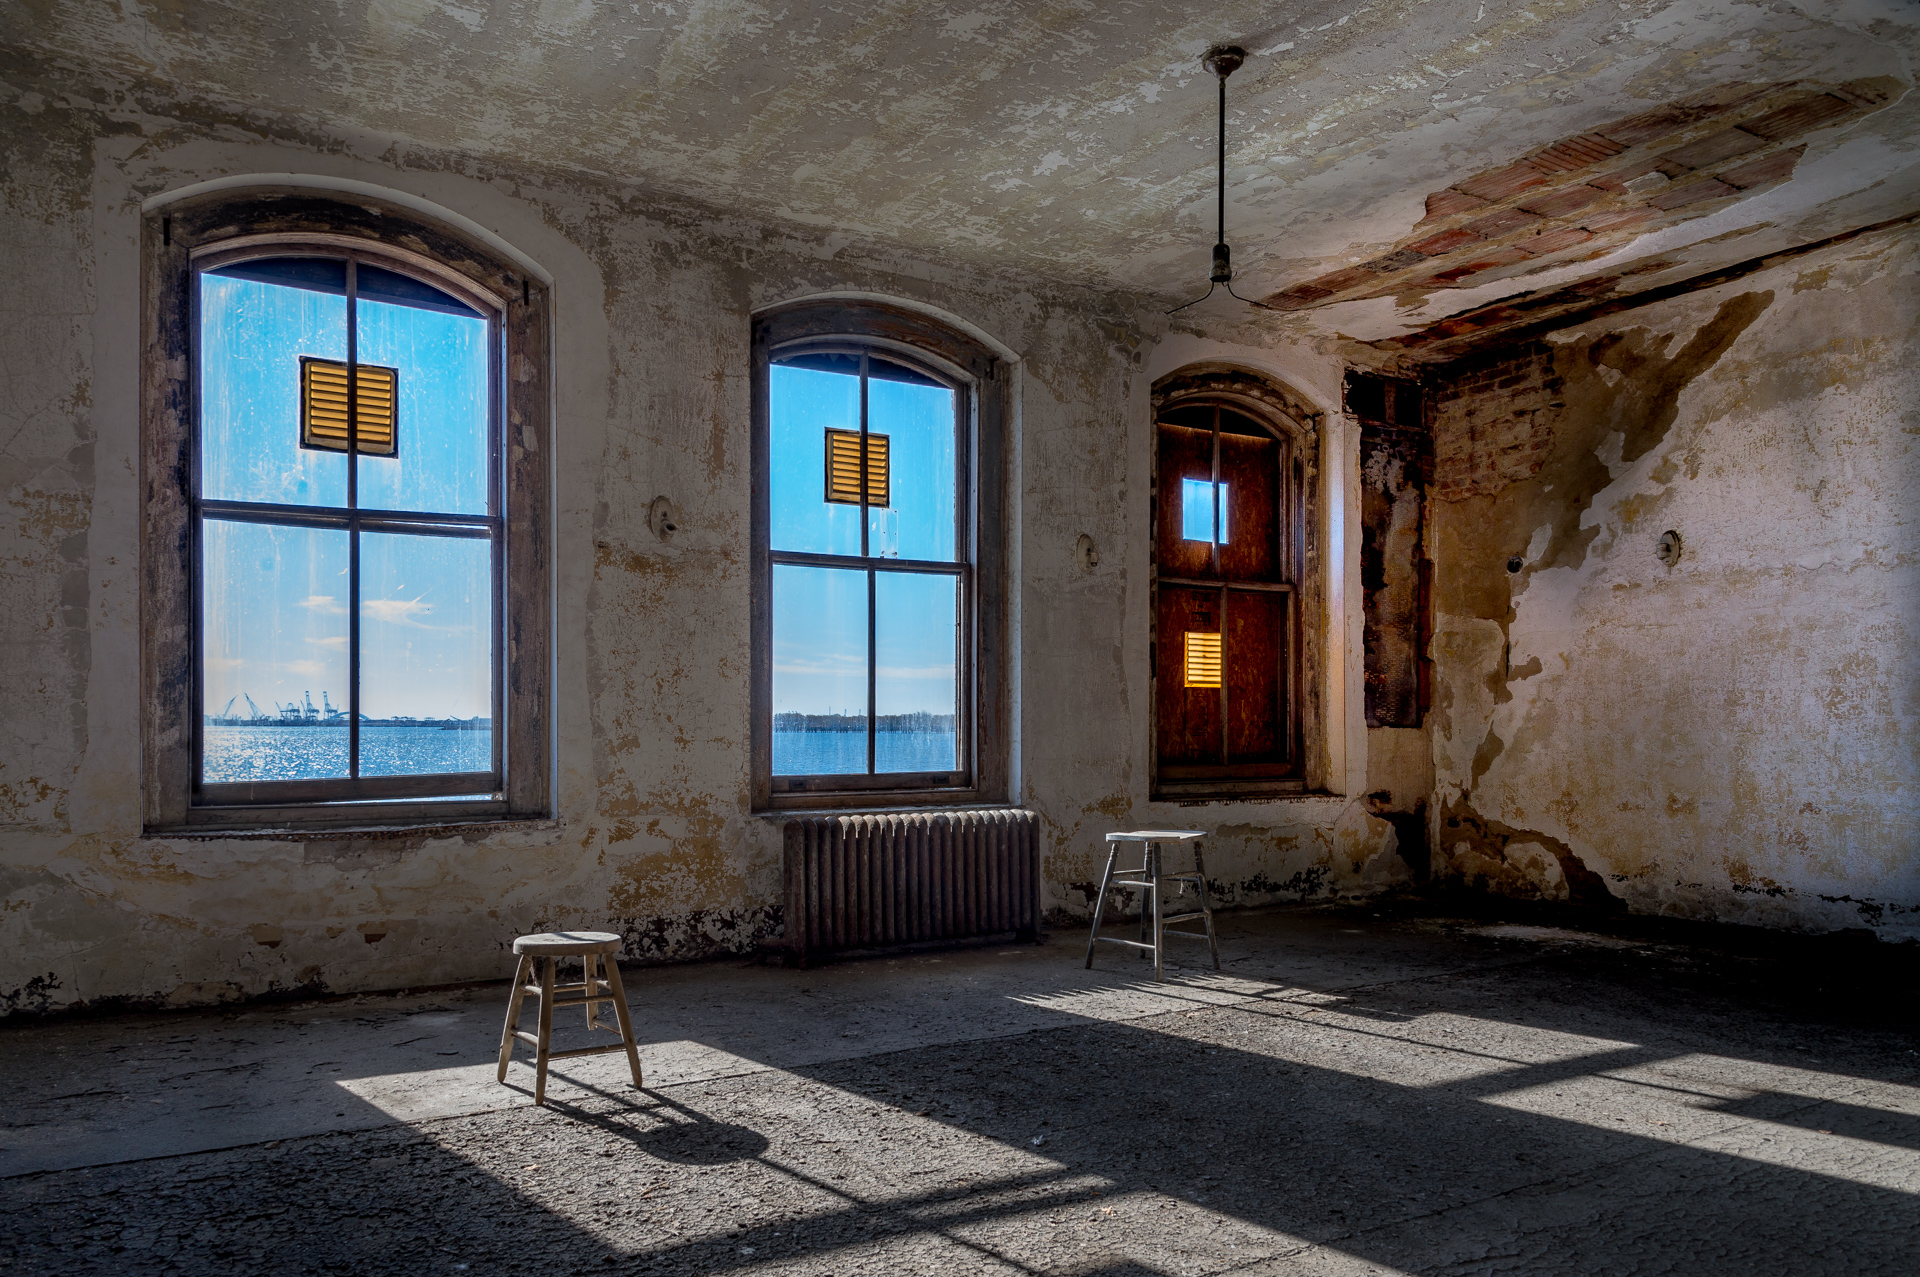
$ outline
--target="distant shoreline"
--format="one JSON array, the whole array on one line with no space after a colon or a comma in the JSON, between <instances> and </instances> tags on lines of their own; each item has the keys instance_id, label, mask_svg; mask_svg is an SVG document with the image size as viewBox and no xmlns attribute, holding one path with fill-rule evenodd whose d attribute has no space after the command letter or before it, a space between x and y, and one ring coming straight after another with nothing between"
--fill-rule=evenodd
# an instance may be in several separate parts
<instances>
[{"instance_id":1,"label":"distant shoreline","mask_svg":"<svg viewBox=\"0 0 1920 1277\"><path fill-rule=\"evenodd\" d=\"M361 717L360 726L431 728L449 730L491 731L491 719L380 719ZM256 720L207 717L204 721L205 726L236 727L250 727L347 728L350 724L344 720L332 721L297 719L284 720L265 718Z\"/></svg>"},{"instance_id":2,"label":"distant shoreline","mask_svg":"<svg viewBox=\"0 0 1920 1277\"><path fill-rule=\"evenodd\" d=\"M784 733L857 732L863 733L868 729L865 715L820 715L789 712L774 715L773 731ZM920 712L877 716L874 724L876 732L925 733L952 733L955 729L955 716Z\"/></svg>"}]
</instances>

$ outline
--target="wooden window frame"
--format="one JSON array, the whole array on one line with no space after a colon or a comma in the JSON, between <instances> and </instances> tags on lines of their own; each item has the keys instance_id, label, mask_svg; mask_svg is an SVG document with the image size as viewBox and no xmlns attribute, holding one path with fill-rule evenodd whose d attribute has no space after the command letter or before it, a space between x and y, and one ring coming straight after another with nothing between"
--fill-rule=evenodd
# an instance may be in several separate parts
<instances>
[{"instance_id":1,"label":"wooden window frame","mask_svg":"<svg viewBox=\"0 0 1920 1277\"><path fill-rule=\"evenodd\" d=\"M1321 791L1327 775L1323 701L1325 606L1322 557L1323 521L1319 476L1323 415L1282 383L1252 371L1224 365L1202 363L1159 378L1152 389L1152 427L1149 494L1148 737L1151 799L1173 801L1277 797ZM1161 759L1159 709L1161 584L1171 587L1239 589L1282 592L1288 598L1286 632L1289 668L1285 672L1288 775L1272 776L1273 763L1237 768L1230 761L1204 776L1167 776ZM1283 539L1280 580L1233 584L1162 576L1160 567L1161 423L1166 413L1195 406L1229 409L1259 424L1285 445L1293 474L1282 474L1278 493Z\"/></svg>"},{"instance_id":2,"label":"wooden window frame","mask_svg":"<svg viewBox=\"0 0 1920 1277\"><path fill-rule=\"evenodd\" d=\"M1361 590L1363 625L1365 723L1368 728L1420 729L1432 707L1432 608L1433 568L1428 541L1431 524L1429 505L1433 470L1433 436L1426 391L1417 381L1350 368L1345 381L1345 411L1359 426L1359 463L1363 486L1357 525L1361 541ZM1401 670L1390 669L1385 638L1394 629L1391 619L1381 616L1380 605L1386 591L1381 535L1395 518L1392 503L1377 508L1374 503L1388 495L1375 475L1392 473L1395 459L1403 464L1406 484L1413 491L1416 516L1415 554L1410 643L1413 659L1411 697ZM1376 470L1376 458L1390 464Z\"/></svg>"},{"instance_id":3,"label":"wooden window frame","mask_svg":"<svg viewBox=\"0 0 1920 1277\"><path fill-rule=\"evenodd\" d=\"M982 342L924 315L887 303L834 300L787 304L755 315L752 328L752 656L751 797L754 811L820 809L964 806L1006 801L1008 771L1004 500L1006 412L1006 367ZM959 691L956 708L962 767L945 772L776 777L772 772L773 570L775 562L899 572L921 570L961 578ZM874 353L929 373L956 389L962 436L956 452L959 555L953 564L771 550L771 365L781 355L803 353Z\"/></svg>"},{"instance_id":4,"label":"wooden window frame","mask_svg":"<svg viewBox=\"0 0 1920 1277\"><path fill-rule=\"evenodd\" d=\"M549 291L514 263L409 209L307 189L264 188L181 200L146 215L142 229L142 515L143 825L149 835L277 828L366 828L545 818L552 813L551 628ZM290 255L345 257L425 279L491 317L492 481L497 496L486 517L399 516L387 522L494 540L494 770L475 774L201 785L196 770L204 717L200 694L200 501L198 493L197 283L200 272L246 259ZM358 512L265 506L237 512L249 521L373 525Z\"/></svg>"}]
</instances>

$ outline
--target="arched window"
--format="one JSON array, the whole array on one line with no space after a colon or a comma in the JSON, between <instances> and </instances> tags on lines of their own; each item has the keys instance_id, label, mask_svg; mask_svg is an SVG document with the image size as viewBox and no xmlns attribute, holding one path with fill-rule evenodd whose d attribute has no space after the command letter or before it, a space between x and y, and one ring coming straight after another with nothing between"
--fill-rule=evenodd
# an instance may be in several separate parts
<instances>
[{"instance_id":1,"label":"arched window","mask_svg":"<svg viewBox=\"0 0 1920 1277\"><path fill-rule=\"evenodd\" d=\"M544 648L544 445L536 459L506 439L511 393L517 444L530 443L546 418L504 375L508 359L535 346L533 283L444 235L388 213L376 230L345 208L308 194L168 210L152 244L159 305L150 337L158 368L183 371L178 397L149 413L148 460L178 463L158 470L148 515L156 608L185 620L179 631L150 630L155 726L172 721L179 734L160 740L148 824L433 820L545 812L544 737L544 676L537 649L509 653L508 632Z\"/></svg>"},{"instance_id":2,"label":"arched window","mask_svg":"<svg viewBox=\"0 0 1920 1277\"><path fill-rule=\"evenodd\" d=\"M1164 377L1154 388L1153 580L1154 794L1174 798L1295 792L1305 788L1311 771L1319 663L1311 657L1319 626L1315 483L1319 417L1275 383L1244 370L1202 366Z\"/></svg>"},{"instance_id":3,"label":"arched window","mask_svg":"<svg viewBox=\"0 0 1920 1277\"><path fill-rule=\"evenodd\" d=\"M979 341L916 313L880 304L835 302L794 305L760 315L754 329L755 800L760 807L963 802L1004 796L1001 546L1000 521L1002 398L1000 364Z\"/></svg>"}]
</instances>

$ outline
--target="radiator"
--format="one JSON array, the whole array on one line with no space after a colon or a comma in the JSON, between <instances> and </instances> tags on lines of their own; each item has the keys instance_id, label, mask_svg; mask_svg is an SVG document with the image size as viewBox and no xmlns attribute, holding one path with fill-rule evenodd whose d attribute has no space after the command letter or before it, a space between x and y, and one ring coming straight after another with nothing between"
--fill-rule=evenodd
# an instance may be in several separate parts
<instances>
[{"instance_id":1,"label":"radiator","mask_svg":"<svg viewBox=\"0 0 1920 1277\"><path fill-rule=\"evenodd\" d=\"M810 816L787 821L784 830L785 950L802 965L830 952L930 944L1011 934L1017 939L1035 941L1040 933L1038 819L1031 811L1006 809L932 814Z\"/></svg>"}]
</instances>

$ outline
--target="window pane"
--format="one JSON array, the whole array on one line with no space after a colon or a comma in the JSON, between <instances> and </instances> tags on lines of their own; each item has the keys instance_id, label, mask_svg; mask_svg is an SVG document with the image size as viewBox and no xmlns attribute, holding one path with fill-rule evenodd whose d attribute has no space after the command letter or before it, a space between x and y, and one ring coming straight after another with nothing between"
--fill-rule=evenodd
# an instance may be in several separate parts
<instances>
[{"instance_id":1,"label":"window pane","mask_svg":"<svg viewBox=\"0 0 1920 1277\"><path fill-rule=\"evenodd\" d=\"M1230 578L1273 580L1284 573L1279 534L1281 503L1280 480L1285 451L1281 444L1270 437L1221 434L1220 470L1223 492L1231 485L1235 499L1230 520L1224 525L1231 530L1232 549L1220 553L1220 574ZM1223 547L1229 539L1223 530Z\"/></svg>"},{"instance_id":2,"label":"window pane","mask_svg":"<svg viewBox=\"0 0 1920 1277\"><path fill-rule=\"evenodd\" d=\"M861 774L867 770L866 745L867 681L867 611L866 574L861 571L776 565L773 570L773 771L775 775Z\"/></svg>"},{"instance_id":3,"label":"window pane","mask_svg":"<svg viewBox=\"0 0 1920 1277\"><path fill-rule=\"evenodd\" d=\"M889 509L869 509L871 553L878 556L950 561L955 558L956 437L955 392L943 386L910 383L872 376L869 381L869 431L888 436L892 470Z\"/></svg>"},{"instance_id":4,"label":"window pane","mask_svg":"<svg viewBox=\"0 0 1920 1277\"><path fill-rule=\"evenodd\" d=\"M361 539L361 775L368 776L490 771L492 767L492 675L490 542L485 539L363 532Z\"/></svg>"},{"instance_id":5,"label":"window pane","mask_svg":"<svg viewBox=\"0 0 1920 1277\"><path fill-rule=\"evenodd\" d=\"M357 352L359 363L398 369L397 455L359 457L358 503L362 508L473 514L488 512L488 323L481 318L362 298L357 302ZM362 268L362 276L374 277L373 268Z\"/></svg>"},{"instance_id":6,"label":"window pane","mask_svg":"<svg viewBox=\"0 0 1920 1277\"><path fill-rule=\"evenodd\" d=\"M853 555L861 553L858 505L830 504L826 499L827 430L859 431L859 380L858 375L776 364L770 368L770 465L771 549Z\"/></svg>"},{"instance_id":7,"label":"window pane","mask_svg":"<svg viewBox=\"0 0 1920 1277\"><path fill-rule=\"evenodd\" d=\"M946 576L879 573L875 591L876 700L875 772L951 771L958 766L956 700L958 681L958 579Z\"/></svg>"},{"instance_id":8,"label":"window pane","mask_svg":"<svg viewBox=\"0 0 1920 1277\"><path fill-rule=\"evenodd\" d=\"M1241 591L1228 595L1225 649L1231 759L1234 763L1281 763L1287 761L1284 674L1286 600L1285 596Z\"/></svg>"},{"instance_id":9,"label":"window pane","mask_svg":"<svg viewBox=\"0 0 1920 1277\"><path fill-rule=\"evenodd\" d=\"M1182 482L1182 539L1212 543L1214 537L1214 484L1204 479L1184 478ZM1218 505L1221 532L1219 538L1219 544L1228 544L1227 529L1231 527L1228 502L1228 483L1218 483Z\"/></svg>"},{"instance_id":10,"label":"window pane","mask_svg":"<svg viewBox=\"0 0 1920 1277\"><path fill-rule=\"evenodd\" d=\"M210 499L340 506L346 501L346 461L341 454L299 447L301 356L345 361L347 339L345 295L215 274L200 275L200 341L201 490ZM344 263L309 258L302 266L322 271L337 270L344 290Z\"/></svg>"},{"instance_id":11,"label":"window pane","mask_svg":"<svg viewBox=\"0 0 1920 1277\"><path fill-rule=\"evenodd\" d=\"M1221 760L1221 694L1217 675L1221 665L1213 663L1213 681L1188 679L1188 635L1221 635L1220 591L1176 588L1163 583L1159 586L1159 616L1157 620L1157 672L1155 687L1159 758L1163 764L1218 764ZM1229 680L1237 653L1230 641L1223 652Z\"/></svg>"},{"instance_id":12,"label":"window pane","mask_svg":"<svg viewBox=\"0 0 1920 1277\"><path fill-rule=\"evenodd\" d=\"M344 777L348 774L348 534L343 531L277 527L209 519L203 524L205 749L202 776L204 783Z\"/></svg>"}]
</instances>

